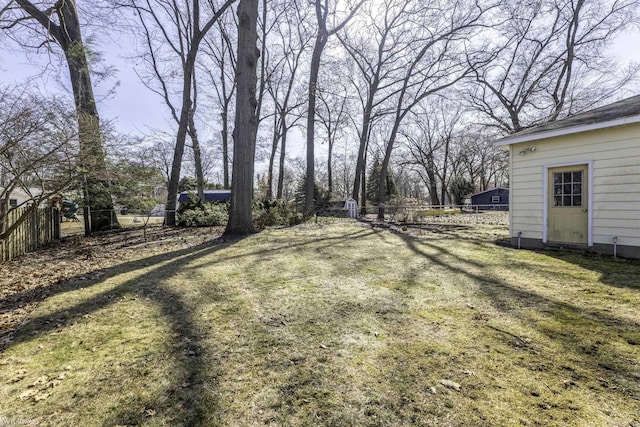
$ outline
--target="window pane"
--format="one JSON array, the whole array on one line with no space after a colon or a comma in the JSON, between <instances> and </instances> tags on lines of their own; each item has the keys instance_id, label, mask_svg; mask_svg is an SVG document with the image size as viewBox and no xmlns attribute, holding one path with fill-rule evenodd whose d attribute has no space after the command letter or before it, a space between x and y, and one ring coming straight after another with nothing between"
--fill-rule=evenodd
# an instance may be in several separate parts
<instances>
[{"instance_id":1,"label":"window pane","mask_svg":"<svg viewBox=\"0 0 640 427\"><path fill-rule=\"evenodd\" d=\"M567 172L563 173L563 183L567 183L571 182L572 178L572 173L570 172Z\"/></svg>"},{"instance_id":2,"label":"window pane","mask_svg":"<svg viewBox=\"0 0 640 427\"><path fill-rule=\"evenodd\" d=\"M582 206L582 196L573 196L573 206Z\"/></svg>"},{"instance_id":3,"label":"window pane","mask_svg":"<svg viewBox=\"0 0 640 427\"><path fill-rule=\"evenodd\" d=\"M562 206L562 197L560 196L554 196L554 206Z\"/></svg>"},{"instance_id":4,"label":"window pane","mask_svg":"<svg viewBox=\"0 0 640 427\"><path fill-rule=\"evenodd\" d=\"M563 194L568 195L572 194L571 193L572 188L571 184L564 184L563 187Z\"/></svg>"},{"instance_id":5,"label":"window pane","mask_svg":"<svg viewBox=\"0 0 640 427\"><path fill-rule=\"evenodd\" d=\"M582 184L578 183L579 184L573 184L573 188L572 191L573 195L581 195L582 193Z\"/></svg>"},{"instance_id":6,"label":"window pane","mask_svg":"<svg viewBox=\"0 0 640 427\"><path fill-rule=\"evenodd\" d=\"M563 196L563 206L571 206L572 204L571 196Z\"/></svg>"},{"instance_id":7,"label":"window pane","mask_svg":"<svg viewBox=\"0 0 640 427\"><path fill-rule=\"evenodd\" d=\"M573 182L577 183L581 183L582 181L582 171L576 171L574 172L573 173Z\"/></svg>"},{"instance_id":8,"label":"window pane","mask_svg":"<svg viewBox=\"0 0 640 427\"><path fill-rule=\"evenodd\" d=\"M561 195L562 193L562 185L555 185L554 188L554 195Z\"/></svg>"},{"instance_id":9,"label":"window pane","mask_svg":"<svg viewBox=\"0 0 640 427\"><path fill-rule=\"evenodd\" d=\"M562 182L562 174L560 173L553 173L553 180L554 184L561 184Z\"/></svg>"}]
</instances>

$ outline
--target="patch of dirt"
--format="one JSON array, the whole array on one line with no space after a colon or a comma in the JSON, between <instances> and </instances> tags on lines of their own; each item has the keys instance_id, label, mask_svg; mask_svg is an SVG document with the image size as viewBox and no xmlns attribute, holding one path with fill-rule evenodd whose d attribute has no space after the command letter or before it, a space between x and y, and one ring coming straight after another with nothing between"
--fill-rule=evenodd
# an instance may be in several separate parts
<instances>
[{"instance_id":1,"label":"patch of dirt","mask_svg":"<svg viewBox=\"0 0 640 427\"><path fill-rule=\"evenodd\" d=\"M182 229L161 227L148 227L146 233L141 229L129 229L86 237L76 236L64 238L49 247L0 264L0 344L0 353L4 350L15 330L37 306L39 302L55 292L57 287L71 280L81 280L100 277L104 274L103 270L129 261L197 246L219 239L224 229L219 227Z\"/></svg>"}]
</instances>

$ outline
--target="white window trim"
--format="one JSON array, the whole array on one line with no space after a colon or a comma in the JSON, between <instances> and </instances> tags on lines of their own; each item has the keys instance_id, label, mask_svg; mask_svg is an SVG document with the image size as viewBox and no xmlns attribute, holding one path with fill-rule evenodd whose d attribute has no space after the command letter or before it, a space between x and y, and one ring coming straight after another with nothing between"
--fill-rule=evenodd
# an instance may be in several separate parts
<instances>
[{"instance_id":1,"label":"white window trim","mask_svg":"<svg viewBox=\"0 0 640 427\"><path fill-rule=\"evenodd\" d=\"M542 216L543 220L542 239L543 243L548 243L548 179L549 169L554 168L576 166L582 166L587 165L588 185L588 231L588 246L593 247L593 160L589 160L587 161L583 161L564 163L551 164L543 166L543 201Z\"/></svg>"}]
</instances>

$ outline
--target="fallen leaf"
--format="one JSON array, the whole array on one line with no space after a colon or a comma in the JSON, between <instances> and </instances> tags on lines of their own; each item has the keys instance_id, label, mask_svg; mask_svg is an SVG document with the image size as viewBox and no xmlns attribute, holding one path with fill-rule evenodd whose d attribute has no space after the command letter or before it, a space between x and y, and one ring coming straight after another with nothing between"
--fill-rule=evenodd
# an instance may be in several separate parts
<instances>
[{"instance_id":1,"label":"fallen leaf","mask_svg":"<svg viewBox=\"0 0 640 427\"><path fill-rule=\"evenodd\" d=\"M49 378L45 375L40 377L29 386L34 387L36 387L42 385L46 383L48 379Z\"/></svg>"},{"instance_id":2,"label":"fallen leaf","mask_svg":"<svg viewBox=\"0 0 640 427\"><path fill-rule=\"evenodd\" d=\"M441 385L442 385L447 388L452 389L456 391L460 391L461 389L461 385L455 382L445 379L444 379L440 381Z\"/></svg>"},{"instance_id":3,"label":"fallen leaf","mask_svg":"<svg viewBox=\"0 0 640 427\"><path fill-rule=\"evenodd\" d=\"M40 393L34 396L34 401L39 401L47 399L50 395L50 393L46 393L46 392L44 393Z\"/></svg>"},{"instance_id":4,"label":"fallen leaf","mask_svg":"<svg viewBox=\"0 0 640 427\"><path fill-rule=\"evenodd\" d=\"M13 377L9 380L10 383L14 383L19 381L23 379L26 375L26 370L22 369L15 372Z\"/></svg>"},{"instance_id":5,"label":"fallen leaf","mask_svg":"<svg viewBox=\"0 0 640 427\"><path fill-rule=\"evenodd\" d=\"M30 398L38 393L38 390L34 389L28 389L20 394L19 397L20 399L24 400Z\"/></svg>"}]
</instances>

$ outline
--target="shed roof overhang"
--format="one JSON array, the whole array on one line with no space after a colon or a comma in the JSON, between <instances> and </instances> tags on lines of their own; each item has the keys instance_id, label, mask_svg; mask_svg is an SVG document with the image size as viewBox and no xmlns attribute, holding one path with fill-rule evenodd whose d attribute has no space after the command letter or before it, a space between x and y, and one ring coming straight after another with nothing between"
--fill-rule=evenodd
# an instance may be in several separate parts
<instances>
[{"instance_id":1,"label":"shed roof overhang","mask_svg":"<svg viewBox=\"0 0 640 427\"><path fill-rule=\"evenodd\" d=\"M528 131L524 131L501 139L495 142L495 146L501 147L519 143L534 141L585 132L602 129L637 123L640 123L640 115L636 115L607 121L572 126L534 132Z\"/></svg>"}]
</instances>

